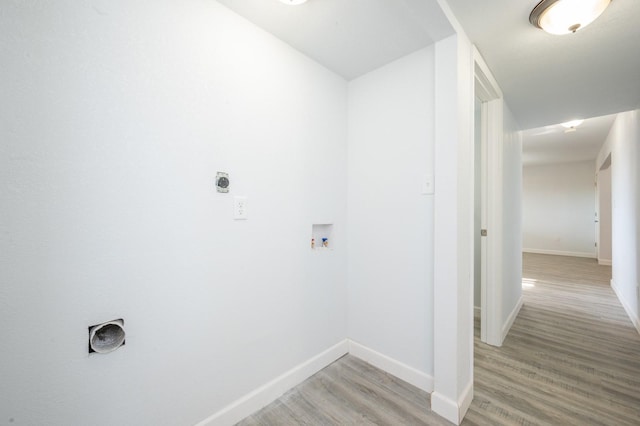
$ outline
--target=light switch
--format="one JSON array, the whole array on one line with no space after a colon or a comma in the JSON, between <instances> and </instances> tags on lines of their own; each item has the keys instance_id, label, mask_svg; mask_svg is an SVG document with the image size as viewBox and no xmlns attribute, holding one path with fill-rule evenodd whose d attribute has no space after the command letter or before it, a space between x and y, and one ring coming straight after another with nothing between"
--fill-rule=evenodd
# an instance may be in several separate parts
<instances>
[{"instance_id":1,"label":"light switch","mask_svg":"<svg viewBox=\"0 0 640 426\"><path fill-rule=\"evenodd\" d=\"M431 174L430 175L426 175L422 184L422 188L421 192L423 195L427 195L434 194L434 176L435 175Z\"/></svg>"},{"instance_id":2,"label":"light switch","mask_svg":"<svg viewBox=\"0 0 640 426\"><path fill-rule=\"evenodd\" d=\"M234 199L234 220L244 220L248 219L248 202L247 197L235 196Z\"/></svg>"}]
</instances>

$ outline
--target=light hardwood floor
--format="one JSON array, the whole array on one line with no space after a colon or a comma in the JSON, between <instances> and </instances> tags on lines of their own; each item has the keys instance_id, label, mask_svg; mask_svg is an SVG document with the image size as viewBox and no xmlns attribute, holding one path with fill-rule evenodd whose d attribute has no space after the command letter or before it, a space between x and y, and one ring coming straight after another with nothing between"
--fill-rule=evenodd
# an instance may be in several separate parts
<instances>
[{"instance_id":1,"label":"light hardwood floor","mask_svg":"<svg viewBox=\"0 0 640 426\"><path fill-rule=\"evenodd\" d=\"M449 425L451 424L431 411L429 394L378 369L350 355L346 355L288 392L282 397L262 410L239 423L238 426L274 425L433 425Z\"/></svg>"},{"instance_id":2,"label":"light hardwood floor","mask_svg":"<svg viewBox=\"0 0 640 426\"><path fill-rule=\"evenodd\" d=\"M609 285L611 267L599 266L594 259L524 254L523 290L525 303L501 349L489 346L475 340L475 397L462 425L640 425L640 336L633 327ZM430 410L429 395L351 356L346 356L290 391L277 401L241 422L240 426L267 425L441 425L450 424Z\"/></svg>"},{"instance_id":3,"label":"light hardwood floor","mask_svg":"<svg viewBox=\"0 0 640 426\"><path fill-rule=\"evenodd\" d=\"M463 425L640 425L640 337L610 287L611 267L598 265L594 259L530 254L524 254L523 265L523 290L525 303L502 347L495 348L476 341L475 350L475 398Z\"/></svg>"}]
</instances>

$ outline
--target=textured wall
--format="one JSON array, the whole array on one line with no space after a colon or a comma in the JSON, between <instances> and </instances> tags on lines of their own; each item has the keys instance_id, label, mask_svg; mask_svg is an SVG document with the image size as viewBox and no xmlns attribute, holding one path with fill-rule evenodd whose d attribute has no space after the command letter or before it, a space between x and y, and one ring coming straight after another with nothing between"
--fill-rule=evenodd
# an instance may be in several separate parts
<instances>
[{"instance_id":1,"label":"textured wall","mask_svg":"<svg viewBox=\"0 0 640 426\"><path fill-rule=\"evenodd\" d=\"M192 425L346 337L346 82L213 1L61 1L4 1L0 18L0 234L0 378L0 424L105 425ZM127 334L126 346L108 355L87 355L88 325L123 317ZM334 223L334 251L315 255L309 246L312 223ZM232 195L248 196L249 220L233 221ZM231 194L216 194L213 182L217 170L231 173Z\"/></svg>"}]
</instances>

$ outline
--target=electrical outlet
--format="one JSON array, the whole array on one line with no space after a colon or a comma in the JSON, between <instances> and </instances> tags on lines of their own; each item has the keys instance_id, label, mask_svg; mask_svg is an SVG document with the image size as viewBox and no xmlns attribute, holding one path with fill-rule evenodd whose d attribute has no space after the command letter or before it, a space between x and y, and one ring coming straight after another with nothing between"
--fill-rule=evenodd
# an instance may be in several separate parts
<instances>
[{"instance_id":1,"label":"electrical outlet","mask_svg":"<svg viewBox=\"0 0 640 426\"><path fill-rule=\"evenodd\" d=\"M224 172L217 172L216 179L216 184L217 192L222 193L228 193L229 191L229 183L230 185L229 177L228 173Z\"/></svg>"},{"instance_id":2,"label":"electrical outlet","mask_svg":"<svg viewBox=\"0 0 640 426\"><path fill-rule=\"evenodd\" d=\"M234 220L244 220L248 219L248 201L246 197L236 196L234 198Z\"/></svg>"}]
</instances>

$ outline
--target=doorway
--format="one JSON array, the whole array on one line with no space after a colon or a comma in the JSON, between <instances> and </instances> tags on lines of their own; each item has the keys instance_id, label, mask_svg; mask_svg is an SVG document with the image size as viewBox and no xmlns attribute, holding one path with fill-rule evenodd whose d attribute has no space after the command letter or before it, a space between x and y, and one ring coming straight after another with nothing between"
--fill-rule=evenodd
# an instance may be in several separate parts
<instances>
[{"instance_id":1,"label":"doorway","mask_svg":"<svg viewBox=\"0 0 640 426\"><path fill-rule=\"evenodd\" d=\"M473 254L474 264L473 277L474 293L474 315L479 314L481 342L500 347L502 343L501 309L502 259L502 172L503 105L501 93L478 52L474 49L475 61L475 76L474 93L475 97L474 138L474 222L473 226L474 232ZM476 301L477 292L480 299Z\"/></svg>"},{"instance_id":2,"label":"doorway","mask_svg":"<svg viewBox=\"0 0 640 426\"><path fill-rule=\"evenodd\" d=\"M486 211L482 208L486 206L486 191L482 191L486 186L486 169L482 166L486 164L486 151L483 146L482 101L476 96L474 100L474 275L474 335L480 338L482 326L482 292L483 282L486 282L486 245L481 235L483 227L486 223Z\"/></svg>"},{"instance_id":3,"label":"doorway","mask_svg":"<svg viewBox=\"0 0 640 426\"><path fill-rule=\"evenodd\" d=\"M596 250L597 260L600 265L612 266L612 217L611 174L612 168L610 153L596 174L596 205L595 222Z\"/></svg>"}]
</instances>

